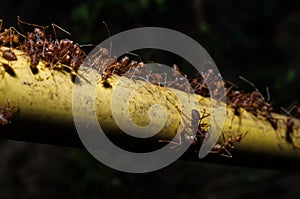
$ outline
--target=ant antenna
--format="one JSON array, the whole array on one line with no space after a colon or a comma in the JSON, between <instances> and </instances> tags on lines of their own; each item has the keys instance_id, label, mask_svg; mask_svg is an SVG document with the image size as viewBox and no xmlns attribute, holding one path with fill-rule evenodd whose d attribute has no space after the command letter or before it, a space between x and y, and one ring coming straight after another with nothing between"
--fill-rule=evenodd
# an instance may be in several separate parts
<instances>
[{"instance_id":1,"label":"ant antenna","mask_svg":"<svg viewBox=\"0 0 300 199\"><path fill-rule=\"evenodd\" d=\"M266 89L267 95L267 102L270 102L271 98L270 96L269 87L267 85Z\"/></svg>"},{"instance_id":2,"label":"ant antenna","mask_svg":"<svg viewBox=\"0 0 300 199\"><path fill-rule=\"evenodd\" d=\"M290 116L291 114L291 110L288 110L282 107L280 107L282 111L284 111L287 116Z\"/></svg>"},{"instance_id":3,"label":"ant antenna","mask_svg":"<svg viewBox=\"0 0 300 199\"><path fill-rule=\"evenodd\" d=\"M239 89L239 87L235 84L230 81L226 80L223 80L224 82L229 84L237 89Z\"/></svg>"},{"instance_id":4,"label":"ant antenna","mask_svg":"<svg viewBox=\"0 0 300 199\"><path fill-rule=\"evenodd\" d=\"M21 20L19 15L18 17L17 15L17 22L19 27L22 31L23 33L24 31L21 26L20 23L25 24L29 26L31 26L41 28L44 30L48 27L46 25L46 27L35 24L32 24Z\"/></svg>"},{"instance_id":5,"label":"ant antenna","mask_svg":"<svg viewBox=\"0 0 300 199\"><path fill-rule=\"evenodd\" d=\"M259 90L255 87L254 83L253 83L242 76L238 76L239 78L252 86L255 90L256 91L259 93L263 100L265 100L265 99Z\"/></svg>"},{"instance_id":6,"label":"ant antenna","mask_svg":"<svg viewBox=\"0 0 300 199\"><path fill-rule=\"evenodd\" d=\"M81 48L84 47L95 47L97 45L93 44L82 44L78 46Z\"/></svg>"},{"instance_id":7,"label":"ant antenna","mask_svg":"<svg viewBox=\"0 0 300 199\"><path fill-rule=\"evenodd\" d=\"M112 46L112 41L111 36L107 23L104 21L101 22L104 24L108 34L110 40L110 44L109 57L111 56Z\"/></svg>"},{"instance_id":8,"label":"ant antenna","mask_svg":"<svg viewBox=\"0 0 300 199\"><path fill-rule=\"evenodd\" d=\"M4 20L0 19L0 32L2 28L3 21Z\"/></svg>"},{"instance_id":9,"label":"ant antenna","mask_svg":"<svg viewBox=\"0 0 300 199\"><path fill-rule=\"evenodd\" d=\"M9 28L12 29L18 33L18 35L20 35L25 38L26 38L26 36L20 33L16 28L12 27ZM0 29L1 31L1 26Z\"/></svg>"},{"instance_id":10,"label":"ant antenna","mask_svg":"<svg viewBox=\"0 0 300 199\"><path fill-rule=\"evenodd\" d=\"M297 101L294 101L293 103L289 105L287 109L286 109L282 107L280 107L286 114L286 115L290 116L293 111L293 110L297 108Z\"/></svg>"},{"instance_id":11,"label":"ant antenna","mask_svg":"<svg viewBox=\"0 0 300 199\"><path fill-rule=\"evenodd\" d=\"M67 34L71 37L72 36L71 33L70 33L64 29L57 25L53 23L51 24L53 29L53 30L56 40L57 38L57 34L55 28L57 28L63 32Z\"/></svg>"}]
</instances>

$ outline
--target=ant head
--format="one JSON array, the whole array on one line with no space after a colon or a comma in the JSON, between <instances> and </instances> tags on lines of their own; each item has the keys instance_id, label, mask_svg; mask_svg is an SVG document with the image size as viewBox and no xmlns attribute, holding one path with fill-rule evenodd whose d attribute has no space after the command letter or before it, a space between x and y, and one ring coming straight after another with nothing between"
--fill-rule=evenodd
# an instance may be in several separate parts
<instances>
[{"instance_id":1,"label":"ant head","mask_svg":"<svg viewBox=\"0 0 300 199\"><path fill-rule=\"evenodd\" d=\"M39 38L44 39L46 36L45 31L39 28L34 28L34 32Z\"/></svg>"}]
</instances>

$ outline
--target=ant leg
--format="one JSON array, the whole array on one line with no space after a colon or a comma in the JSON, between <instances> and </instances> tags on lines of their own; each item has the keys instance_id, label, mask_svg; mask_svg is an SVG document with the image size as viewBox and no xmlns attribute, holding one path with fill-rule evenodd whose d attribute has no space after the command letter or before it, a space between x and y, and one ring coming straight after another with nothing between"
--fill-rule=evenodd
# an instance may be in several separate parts
<instances>
[{"instance_id":1,"label":"ant leg","mask_svg":"<svg viewBox=\"0 0 300 199\"><path fill-rule=\"evenodd\" d=\"M267 97L267 102L270 102L271 98L270 96L269 87L267 85L266 89Z\"/></svg>"},{"instance_id":2,"label":"ant leg","mask_svg":"<svg viewBox=\"0 0 300 199\"><path fill-rule=\"evenodd\" d=\"M26 25L35 27L42 28L42 29L46 27L39 25L26 22L21 20L19 15L18 17L17 15L17 18L18 24L23 23L21 24L26 24Z\"/></svg>"},{"instance_id":3,"label":"ant leg","mask_svg":"<svg viewBox=\"0 0 300 199\"><path fill-rule=\"evenodd\" d=\"M81 48L84 47L95 47L97 45L93 44L82 44L78 46Z\"/></svg>"},{"instance_id":4,"label":"ant leg","mask_svg":"<svg viewBox=\"0 0 300 199\"><path fill-rule=\"evenodd\" d=\"M178 135L178 142L176 142L168 140L158 140L158 142L162 143L166 143L166 142L174 144L174 146L169 147L172 148L172 149L181 145L182 143L181 133L176 135L177 137Z\"/></svg>"},{"instance_id":5,"label":"ant leg","mask_svg":"<svg viewBox=\"0 0 300 199\"><path fill-rule=\"evenodd\" d=\"M22 27L21 24L21 23L26 25L35 27L40 28L44 30L49 26L46 26L46 27L35 24L29 23L21 20L19 15L18 17L17 15L17 22L19 27L24 34L25 32Z\"/></svg>"},{"instance_id":6,"label":"ant leg","mask_svg":"<svg viewBox=\"0 0 300 199\"><path fill-rule=\"evenodd\" d=\"M265 99L260 91L255 87L254 83L253 83L244 77L242 76L238 76L239 78L252 86L255 90L255 92L256 90L264 101Z\"/></svg>"},{"instance_id":7,"label":"ant leg","mask_svg":"<svg viewBox=\"0 0 300 199\"><path fill-rule=\"evenodd\" d=\"M110 44L109 57L111 57L112 45L112 41L110 31L106 22L104 21L101 22L104 24L104 25L106 29L110 40Z\"/></svg>"},{"instance_id":8,"label":"ant leg","mask_svg":"<svg viewBox=\"0 0 300 199\"><path fill-rule=\"evenodd\" d=\"M290 116L291 115L290 110L288 110L282 107L280 107L283 112L288 116Z\"/></svg>"},{"instance_id":9,"label":"ant leg","mask_svg":"<svg viewBox=\"0 0 300 199\"><path fill-rule=\"evenodd\" d=\"M167 73L164 73L164 77L165 75L164 80L164 87L166 87L167 83Z\"/></svg>"},{"instance_id":10,"label":"ant leg","mask_svg":"<svg viewBox=\"0 0 300 199\"><path fill-rule=\"evenodd\" d=\"M14 33L14 32L11 28L10 26L9 30L9 34L10 42L9 40L10 44L10 48L12 48L13 37L15 36Z\"/></svg>"},{"instance_id":11,"label":"ant leg","mask_svg":"<svg viewBox=\"0 0 300 199\"><path fill-rule=\"evenodd\" d=\"M57 28L63 32L67 34L71 37L72 36L71 33L70 33L64 29L57 25L53 23L50 25L52 25L53 31L56 39L57 39L57 35L56 28Z\"/></svg>"},{"instance_id":12,"label":"ant leg","mask_svg":"<svg viewBox=\"0 0 300 199\"><path fill-rule=\"evenodd\" d=\"M162 73L162 75L159 74L155 75L155 79L158 81L158 85L161 86L163 85L164 88L166 85L167 73ZM164 82L161 81L162 79L163 81Z\"/></svg>"},{"instance_id":13,"label":"ant leg","mask_svg":"<svg viewBox=\"0 0 300 199\"><path fill-rule=\"evenodd\" d=\"M19 32L16 28L12 27L11 27L8 29L15 31L17 34L17 36L22 36L25 40L26 36L25 35ZM20 44L20 41L17 42ZM15 35L14 34L14 36L15 36Z\"/></svg>"},{"instance_id":14,"label":"ant leg","mask_svg":"<svg viewBox=\"0 0 300 199\"><path fill-rule=\"evenodd\" d=\"M213 151L212 149L209 153L219 153L223 150L223 146L221 144L217 144L213 147Z\"/></svg>"},{"instance_id":15,"label":"ant leg","mask_svg":"<svg viewBox=\"0 0 300 199\"><path fill-rule=\"evenodd\" d=\"M233 157L229 150L225 147L224 150L227 154L221 153L221 155L228 158L232 158Z\"/></svg>"}]
</instances>

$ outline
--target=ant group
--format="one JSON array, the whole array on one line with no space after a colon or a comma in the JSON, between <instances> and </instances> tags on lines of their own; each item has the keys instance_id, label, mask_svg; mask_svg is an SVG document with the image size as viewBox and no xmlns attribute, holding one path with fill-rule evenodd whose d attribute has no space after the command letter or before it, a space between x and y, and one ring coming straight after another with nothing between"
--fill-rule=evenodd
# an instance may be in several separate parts
<instances>
[{"instance_id":1,"label":"ant group","mask_svg":"<svg viewBox=\"0 0 300 199\"><path fill-rule=\"evenodd\" d=\"M33 71L35 71L38 69L36 67L41 59L47 62L48 64L47 66L54 69L58 68L58 64L63 64L69 66L76 71L80 66L86 56L85 52L81 49L79 44L75 43L71 40L67 39L62 39L60 40L57 38L56 29L57 28L69 35L71 34L55 24L51 24L52 26L55 37L55 39L52 39L52 36L46 34L46 30L49 26L41 26L21 21L20 17L18 17L18 23L21 28L21 24L28 25L34 27L34 32L27 32L25 35L24 41L20 47L24 51L29 54L30 58L30 66Z\"/></svg>"},{"instance_id":2,"label":"ant group","mask_svg":"<svg viewBox=\"0 0 300 199\"><path fill-rule=\"evenodd\" d=\"M59 29L69 35L69 33L60 27L55 24L52 24L53 31L55 36L54 40L51 35L46 35L46 30L49 26L42 26L25 22L21 20L18 15L17 20L18 24L23 33L21 33L13 27L11 27L2 31L2 25L3 21L0 19L0 46L5 46L10 48L15 47L21 50L27 54L30 58L30 67L34 74L38 72L37 66L41 59L48 63L47 67L54 69L59 69L59 64L63 64L70 67L74 70L77 71L86 56L85 52L81 49L79 44L75 43L71 40L67 39L62 39L60 40L57 38L56 29ZM18 60L14 53L11 49L2 51L3 58L9 61L13 61ZM22 24L27 25L34 28L32 32L27 32L23 31Z\"/></svg>"},{"instance_id":3,"label":"ant group","mask_svg":"<svg viewBox=\"0 0 300 199\"><path fill-rule=\"evenodd\" d=\"M248 80L240 76L240 78L251 85L255 90L249 93L241 91L234 85L229 85L224 81L216 81L212 80L213 70L208 70L200 74L203 77L188 78L177 64L172 65L170 73L159 73L154 70L150 70L146 63L138 59L132 59L129 53L119 57L111 57L112 43L111 41L109 50L100 47L96 54L88 57L89 66L98 70L101 75L102 84L106 87L110 87L108 79L115 75L124 76L134 81L139 80L145 81L159 86L170 87L190 93L195 93L205 97L209 97L210 93L217 94L223 85L226 89L226 96L227 101L234 110L235 115L240 116L242 108L256 116L264 116L271 124L274 129L277 129L277 121L272 115L273 108L269 102L269 98L266 100L258 89ZM13 27L3 29L3 20L0 20L0 47L8 47L8 49L0 50L4 59L8 61L8 64L2 64L6 72L9 67L9 62L18 60L11 48L16 48L21 50L29 56L31 72L38 73L38 65L41 60L47 63L46 67L57 70L62 69L61 65L68 67L76 72L86 57L86 53L81 48L83 45L76 43L69 39L58 39L56 31L59 30L71 36L69 32L55 24L51 24L53 30L54 36L47 34L49 26L42 26L26 22L17 17L17 20L20 31ZM179 143L180 145L182 137L192 143L197 145L200 139L207 138L209 135L206 130L207 124L204 124L202 120L210 114L205 112L201 113L194 108L191 113L191 118L186 116L190 122L188 126L194 129L197 134L193 135L184 128L180 134ZM222 154L223 156L232 157L230 151L233 147L234 143L241 141L242 137L241 135L229 138L222 144L218 144L213 148L213 152ZM13 110L8 106L6 107L0 107L0 124L7 125L12 118L13 114ZM288 129L287 138L293 128L293 121L288 119L287 124ZM300 117L300 107L293 108L296 117ZM23 30L22 26L28 26L34 29L28 33ZM212 83L216 90L210 91L208 87ZM106 23L104 22L110 38L110 33Z\"/></svg>"},{"instance_id":4,"label":"ant group","mask_svg":"<svg viewBox=\"0 0 300 199\"><path fill-rule=\"evenodd\" d=\"M249 93L246 93L242 91L234 89L233 86L232 86L228 88L226 93L226 97L229 102L231 106L234 110L234 114L238 116L240 115L240 112L241 108L245 109L245 110L250 112L256 116L261 115L265 117L270 123L275 130L277 129L277 119L275 119L272 115L273 106L269 103L270 99L266 100L265 99L261 93L255 86L254 84L245 78L241 76L238 77L252 86L255 90Z\"/></svg>"}]
</instances>

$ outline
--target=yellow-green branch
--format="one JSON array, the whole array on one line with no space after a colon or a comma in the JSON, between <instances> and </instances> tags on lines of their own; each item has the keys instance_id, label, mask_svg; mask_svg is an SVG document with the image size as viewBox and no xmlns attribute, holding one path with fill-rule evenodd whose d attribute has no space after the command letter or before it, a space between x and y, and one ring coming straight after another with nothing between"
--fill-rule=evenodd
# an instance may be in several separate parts
<instances>
[{"instance_id":1,"label":"yellow-green branch","mask_svg":"<svg viewBox=\"0 0 300 199\"><path fill-rule=\"evenodd\" d=\"M72 110L72 94L76 72L65 66L58 67L54 70L46 67L44 62L40 61L37 74L33 74L30 68L30 58L20 51L14 50L18 61L8 61L0 55L0 106L6 105L9 99L11 106L18 106L19 110L11 124L6 126L0 126L0 137L5 138L69 145L80 145L74 126ZM242 109L239 116L235 115L233 109L227 106L226 119L219 142L221 144L231 138L242 136L241 142L234 144L235 148L232 151L232 159L221 156L222 151L218 154L211 154L203 160L209 161L260 166L259 160L264 165L268 165L266 159L270 158L270 165L275 167L284 164L283 160L298 165L300 161L300 128L300 121L294 118L293 132L291 134L291 141L286 138L287 127L286 123L288 118L284 115L272 114L278 120L276 129L262 116L256 116ZM166 123L163 129L148 142L157 144L162 140L170 140L174 137L182 119L191 117L191 109L197 109L201 114L205 109L208 113L210 109L210 99L197 95L199 106L191 104L187 109L186 113L180 113L180 106L178 102L186 97L187 93L169 88L162 87L138 81L132 81L122 76L123 82L129 85L125 89L129 89L129 92L138 92L129 101L129 113L133 121L137 124L143 126L147 125L150 121L148 113L150 107L154 104L159 104L166 107ZM102 127L108 131L113 137L122 137L123 132L118 127L113 118L111 106L112 94L121 77L115 76L109 79L111 87L107 88L98 80L95 101L97 115ZM96 70L90 69L83 73L79 71L81 81L87 81L95 76ZM201 120L201 124L209 124L210 116ZM197 153L190 151L188 156L197 158ZM12 71L7 72L7 64ZM81 101L83 108L87 102ZM90 115L82 115L86 118ZM124 123L128 118L124 117Z\"/></svg>"}]
</instances>

